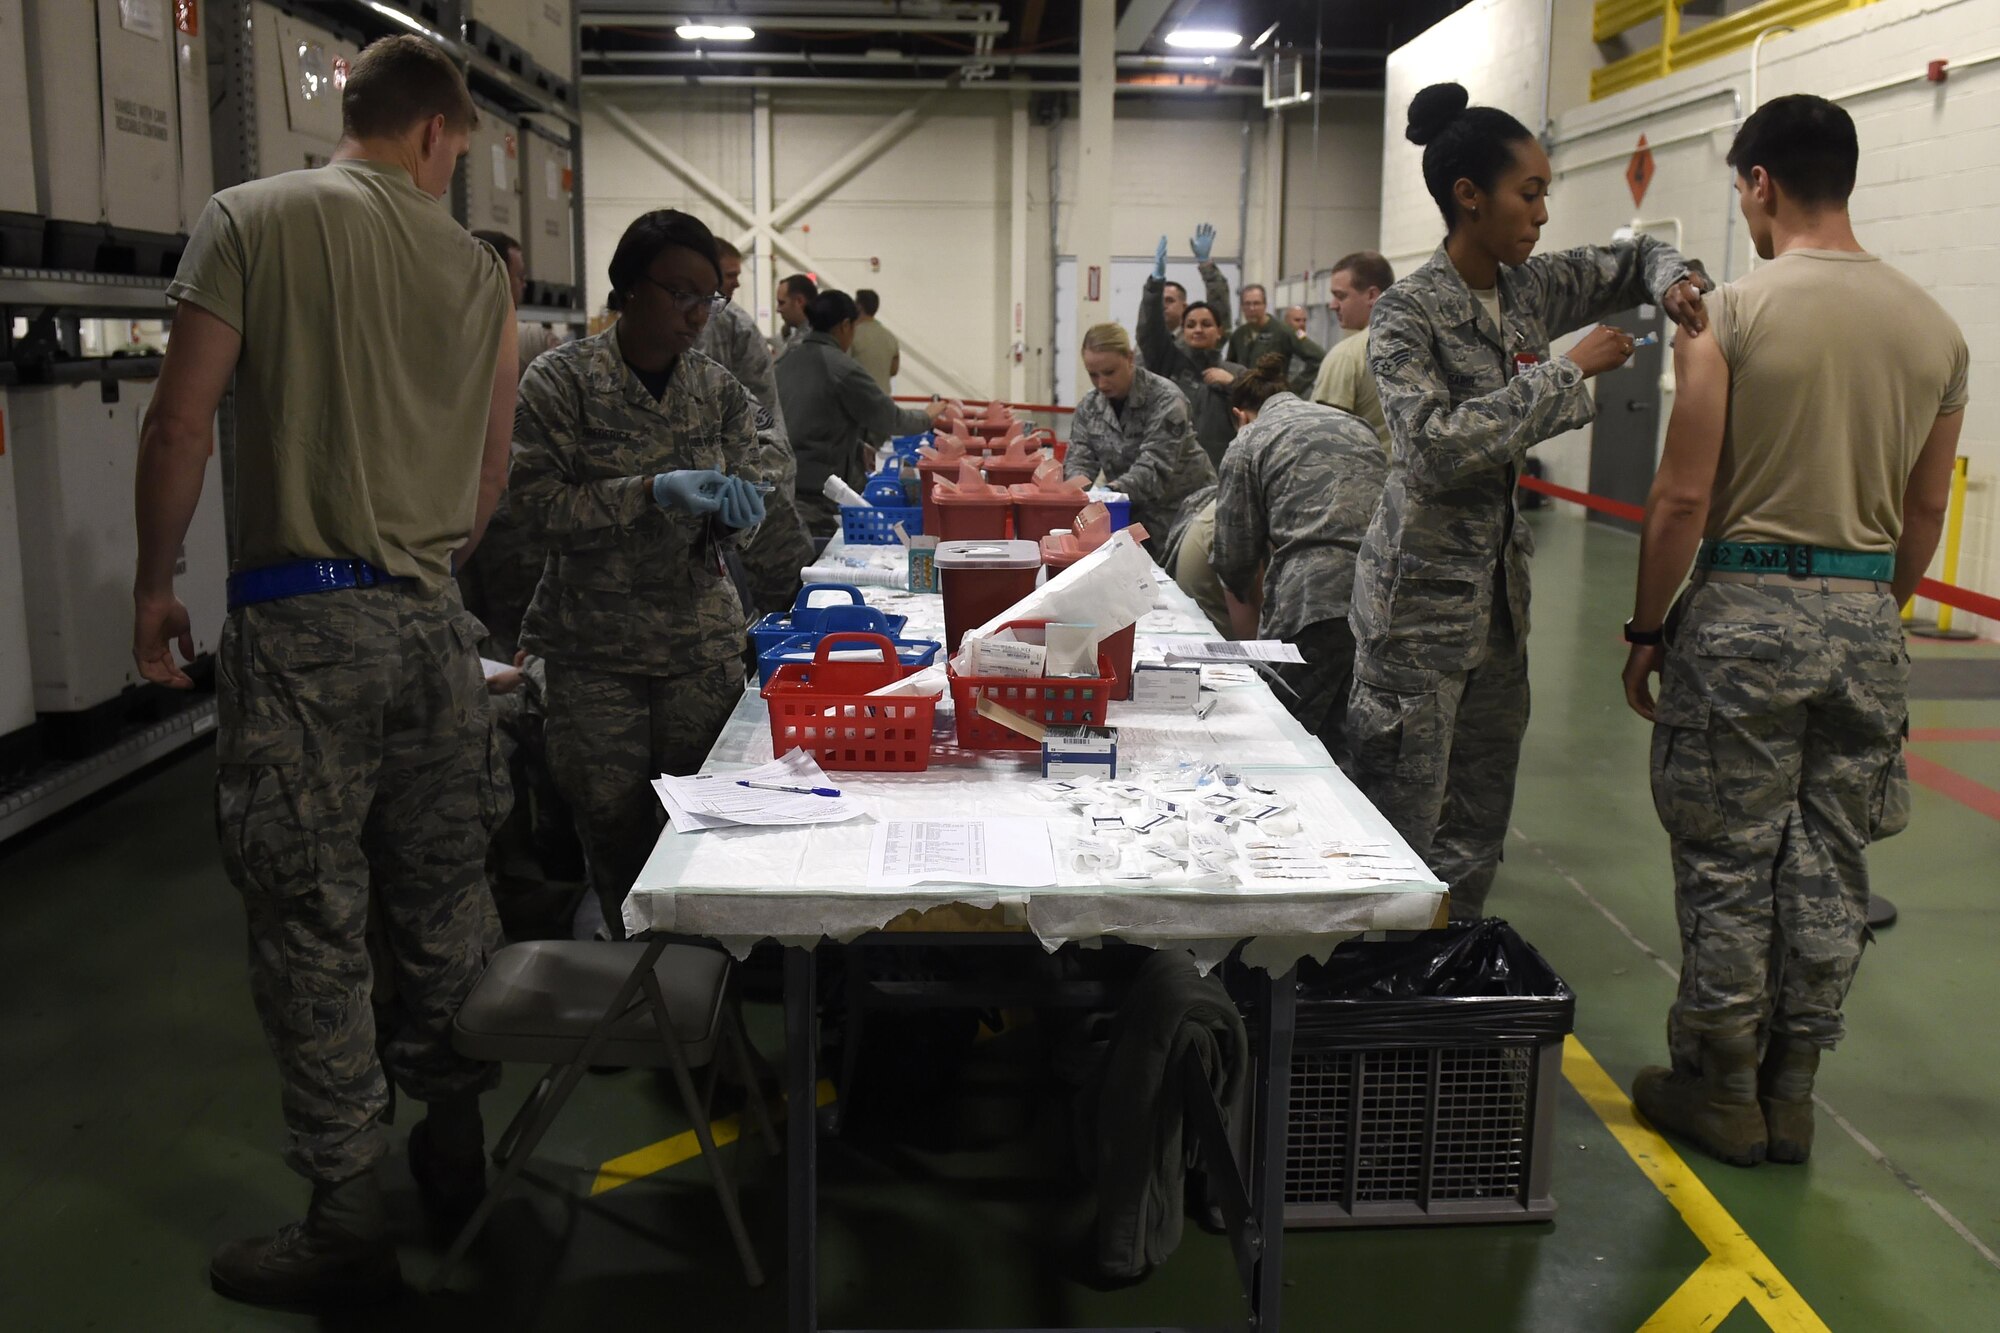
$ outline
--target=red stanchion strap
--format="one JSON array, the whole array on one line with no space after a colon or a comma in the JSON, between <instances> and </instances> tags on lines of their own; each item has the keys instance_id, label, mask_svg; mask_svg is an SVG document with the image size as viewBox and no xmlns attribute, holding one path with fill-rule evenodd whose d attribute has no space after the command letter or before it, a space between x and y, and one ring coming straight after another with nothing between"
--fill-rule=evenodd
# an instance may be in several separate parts
<instances>
[{"instance_id":1,"label":"red stanchion strap","mask_svg":"<svg viewBox=\"0 0 2000 1333\"><path fill-rule=\"evenodd\" d=\"M1543 494L1633 522L1642 521L1644 512L1642 507L1561 486L1539 478L1521 476L1518 485L1523 489ZM1919 584L1916 595L1992 620L2000 621L2000 599L1925 577Z\"/></svg>"}]
</instances>

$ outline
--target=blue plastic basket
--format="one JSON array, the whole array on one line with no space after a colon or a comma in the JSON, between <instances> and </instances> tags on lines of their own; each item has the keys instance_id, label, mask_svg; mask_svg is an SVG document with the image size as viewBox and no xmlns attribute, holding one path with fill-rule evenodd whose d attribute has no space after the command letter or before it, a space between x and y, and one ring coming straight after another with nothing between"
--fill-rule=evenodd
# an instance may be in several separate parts
<instances>
[{"instance_id":1,"label":"blue plastic basket","mask_svg":"<svg viewBox=\"0 0 2000 1333\"><path fill-rule=\"evenodd\" d=\"M881 612L866 605L859 589L853 585L832 583L809 583L800 590L790 611L766 614L752 625L751 633L755 649L759 656L785 638L802 633L819 634L854 628L859 611L880 619L880 626L870 622L871 630L893 638L907 626L907 616ZM814 606L810 601L815 593L837 592L846 594L848 601Z\"/></svg>"},{"instance_id":2,"label":"blue plastic basket","mask_svg":"<svg viewBox=\"0 0 2000 1333\"><path fill-rule=\"evenodd\" d=\"M924 432L918 434L894 437L890 441L893 451L897 457L913 461L917 458L919 449L923 446L932 442L933 436L931 432Z\"/></svg>"},{"instance_id":3,"label":"blue plastic basket","mask_svg":"<svg viewBox=\"0 0 2000 1333\"><path fill-rule=\"evenodd\" d=\"M890 506L841 507L843 538L847 545L895 545L899 542L894 529L899 522L909 535L922 535L922 506Z\"/></svg>"},{"instance_id":4,"label":"blue plastic basket","mask_svg":"<svg viewBox=\"0 0 2000 1333\"><path fill-rule=\"evenodd\" d=\"M1103 500L1113 532L1122 529L1130 525L1130 500L1121 498L1113 500ZM1093 490L1092 494L1093 500L1104 493Z\"/></svg>"},{"instance_id":5,"label":"blue plastic basket","mask_svg":"<svg viewBox=\"0 0 2000 1333\"><path fill-rule=\"evenodd\" d=\"M823 634L802 634L789 637L768 650L760 653L758 661L760 687L769 684L779 668L787 662L808 663L812 661ZM885 634L893 642L898 660L907 673L933 664L942 646L935 640L905 639ZM877 632L858 625L851 628L855 632ZM833 633L851 632L845 627Z\"/></svg>"},{"instance_id":6,"label":"blue plastic basket","mask_svg":"<svg viewBox=\"0 0 2000 1333\"><path fill-rule=\"evenodd\" d=\"M896 474L878 474L867 479L862 494L869 505L879 507L905 507L905 492L901 477Z\"/></svg>"}]
</instances>

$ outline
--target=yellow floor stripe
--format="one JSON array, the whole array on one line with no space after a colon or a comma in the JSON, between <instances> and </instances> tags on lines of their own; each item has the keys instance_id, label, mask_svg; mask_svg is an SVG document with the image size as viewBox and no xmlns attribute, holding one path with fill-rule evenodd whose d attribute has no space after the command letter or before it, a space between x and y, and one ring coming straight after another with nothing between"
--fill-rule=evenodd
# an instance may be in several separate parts
<instances>
[{"instance_id":1,"label":"yellow floor stripe","mask_svg":"<svg viewBox=\"0 0 2000 1333\"><path fill-rule=\"evenodd\" d=\"M1662 1136L1638 1119L1631 1101L1574 1035L1565 1040L1563 1073L1636 1164L1675 1209L1711 1256L1642 1327L1643 1333L1679 1333L1717 1328L1737 1305L1745 1302L1777 1333L1829 1333L1825 1324Z\"/></svg>"},{"instance_id":2,"label":"yellow floor stripe","mask_svg":"<svg viewBox=\"0 0 2000 1333\"><path fill-rule=\"evenodd\" d=\"M690 1129L601 1164L590 1193L594 1196L644 1178L699 1156L701 1150L697 1135ZM743 1116L735 1114L710 1122L710 1131L718 1149L735 1143L742 1134ZM836 1099L835 1086L830 1080L821 1080L816 1087L816 1106L826 1106ZM773 1123L781 1123L786 1112L782 1099L770 1107Z\"/></svg>"}]
</instances>

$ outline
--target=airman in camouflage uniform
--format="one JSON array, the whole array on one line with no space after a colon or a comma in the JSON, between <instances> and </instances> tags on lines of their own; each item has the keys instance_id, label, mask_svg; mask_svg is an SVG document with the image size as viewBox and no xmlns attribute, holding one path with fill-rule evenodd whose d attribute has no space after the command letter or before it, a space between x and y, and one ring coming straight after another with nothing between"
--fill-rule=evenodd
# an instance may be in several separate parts
<instances>
[{"instance_id":1,"label":"airman in camouflage uniform","mask_svg":"<svg viewBox=\"0 0 2000 1333\"><path fill-rule=\"evenodd\" d=\"M1132 522L1144 524L1150 534L1148 546L1156 550L1164 543L1189 497L1215 480L1214 467L1193 433L1185 399L1170 380L1135 366L1131 389L1119 406L1095 389L1085 395L1072 418L1064 476L1094 483L1101 475L1108 487L1129 496Z\"/></svg>"},{"instance_id":2,"label":"airman in camouflage uniform","mask_svg":"<svg viewBox=\"0 0 2000 1333\"><path fill-rule=\"evenodd\" d=\"M1248 367L1227 359L1218 348L1197 349L1187 345L1180 335L1169 333L1165 324L1163 306L1164 279L1148 278L1142 295L1136 338L1148 366L1177 385L1188 405L1194 433L1213 464L1219 462L1236 429L1228 401L1229 386L1208 384L1204 372L1220 367L1236 379L1246 373ZM1219 325L1226 317L1216 314Z\"/></svg>"},{"instance_id":3,"label":"airman in camouflage uniform","mask_svg":"<svg viewBox=\"0 0 2000 1333\"><path fill-rule=\"evenodd\" d=\"M775 488L765 499L766 519L739 549L756 603L753 613L789 608L801 584L800 571L813 561L813 549L793 494L798 470L781 409L770 348L749 314L731 302L713 313L695 346L722 365L744 386L754 403L760 474Z\"/></svg>"},{"instance_id":4,"label":"airman in camouflage uniform","mask_svg":"<svg viewBox=\"0 0 2000 1333\"><path fill-rule=\"evenodd\" d=\"M1648 236L1636 241L1535 256L1497 275L1502 327L1495 327L1443 249L1380 297L1368 328L1371 368L1392 436L1387 486L1360 553L1351 618L1358 649L1347 731L1357 784L1450 889L1454 920L1478 919L1503 850L1529 703L1526 647L1532 536L1515 509L1515 485L1528 447L1590 421L1594 402L1575 363L1550 356L1550 339L1643 302L1661 300L1668 288L1693 271L1678 252Z\"/></svg>"},{"instance_id":5,"label":"airman in camouflage uniform","mask_svg":"<svg viewBox=\"0 0 2000 1333\"><path fill-rule=\"evenodd\" d=\"M1232 596L1247 604L1262 599L1257 636L1295 642L1306 662L1283 670L1295 695L1284 700L1305 727L1321 739L1337 760L1345 761L1344 722L1355 653L1348 617L1357 555L1381 497L1387 464L1373 430L1358 417L1281 392L1265 400L1255 419L1239 432L1222 462L1210 562Z\"/></svg>"},{"instance_id":6,"label":"airman in camouflage uniform","mask_svg":"<svg viewBox=\"0 0 2000 1333\"><path fill-rule=\"evenodd\" d=\"M1204 290L1203 299L1216 314L1219 326L1225 339L1229 333L1230 288L1227 278L1213 262L1201 261L1197 267L1203 280ZM1142 369L1147 365L1143 349L1135 347L1134 356L1135 365ZM1180 343L1180 334L1177 325L1171 332L1176 343ZM1164 302L1164 288L1168 281L1162 278L1162 296ZM1182 287L1182 300L1185 305L1185 289Z\"/></svg>"},{"instance_id":7,"label":"airman in camouflage uniform","mask_svg":"<svg viewBox=\"0 0 2000 1333\"><path fill-rule=\"evenodd\" d=\"M743 608L720 560L721 533L715 521L666 509L655 500L654 477L681 470L712 469L759 481L755 405L731 373L697 350L681 354L657 402L619 352L620 323L602 334L566 345L540 358L521 383L510 478L515 504L552 554L524 625L524 644L547 660L547 749L558 784L577 815L591 880L613 935L622 934L621 904L657 839L665 817L649 783L660 774L697 771L742 693Z\"/></svg>"},{"instance_id":8,"label":"airman in camouflage uniform","mask_svg":"<svg viewBox=\"0 0 2000 1333\"><path fill-rule=\"evenodd\" d=\"M1813 1141L1813 1087L1821 1055L1844 1036L1843 1006L1868 936L1869 844L1903 830L1910 814L1905 755L1909 663L1898 610L1928 566L1941 534L1968 393L1969 350L1961 328L1921 284L1863 249L1845 207L1860 153L1849 113L1823 98L1796 93L1764 103L1740 128L1728 154L1754 249L1767 263L1712 296L1709 332L1675 344L1676 405L1648 508L1623 681L1629 706L1653 723L1651 789L1670 842L1683 961L1667 1034L1673 1066L1641 1069L1633 1083L1634 1102L1650 1121L1734 1165L1807 1161ZM1843 318L1856 307L1881 312L1867 341L1855 341ZM1668 608L1693 556L1688 589Z\"/></svg>"}]
</instances>

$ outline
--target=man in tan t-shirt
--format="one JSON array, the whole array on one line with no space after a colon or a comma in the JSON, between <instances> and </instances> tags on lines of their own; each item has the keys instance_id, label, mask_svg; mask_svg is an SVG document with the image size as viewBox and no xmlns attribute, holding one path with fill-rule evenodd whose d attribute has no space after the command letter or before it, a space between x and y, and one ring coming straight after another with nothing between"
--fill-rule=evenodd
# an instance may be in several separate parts
<instances>
[{"instance_id":1,"label":"man in tan t-shirt","mask_svg":"<svg viewBox=\"0 0 2000 1333\"><path fill-rule=\"evenodd\" d=\"M439 47L406 35L374 43L356 60L341 97L345 133L330 165L246 183L215 195L201 217L169 294L180 303L156 395L143 428L138 472L134 655L148 680L187 688L171 645L188 652L188 613L172 592L176 552L198 498L213 416L233 376L236 408L235 560L218 662L217 819L225 865L247 908L252 994L281 1075L288 1162L313 1185L305 1220L217 1250L209 1271L216 1290L242 1301L318 1308L389 1298L402 1288L375 1168L388 1151L386 1073L429 1111L410 1133L409 1160L433 1227L455 1229L484 1196L484 1139L477 1098L498 1072L453 1053L451 1021L499 940L483 857L508 797L473 645L482 631L461 605L451 571L477 541L504 486L517 374L511 302L501 261L455 222L442 202L476 117L461 74ZM378 1032L366 932L372 892L393 961L394 985Z\"/></svg>"},{"instance_id":2,"label":"man in tan t-shirt","mask_svg":"<svg viewBox=\"0 0 2000 1333\"><path fill-rule=\"evenodd\" d=\"M1632 708L1655 725L1651 767L1655 805L1670 837L1684 959L1668 1029L1672 1067L1640 1071L1633 1100L1653 1123L1736 1165L1807 1160L1813 1136L1812 1089L1820 1054L1843 1036L1842 1006L1863 949L1869 897L1865 847L1904 828L1910 810L1902 755L1908 666L1898 614L1936 550L1966 398L1967 346L1956 324L1919 285L1861 249L1846 209L1859 155L1853 120L1831 101L1800 94L1770 101L1741 126L1728 158L1762 268L1708 297L1711 331L1676 343L1677 396L1659 471L1646 507L1625 689ZM1868 311L1868 337L1854 337L1854 311ZM1692 586L1668 612L1692 562Z\"/></svg>"},{"instance_id":3,"label":"man in tan t-shirt","mask_svg":"<svg viewBox=\"0 0 2000 1333\"><path fill-rule=\"evenodd\" d=\"M1368 360L1368 323L1376 301L1394 281L1393 269L1378 252L1366 251L1346 255L1336 263L1330 278L1331 303L1344 336L1326 353L1311 391L1312 401L1342 409L1367 421L1386 449L1390 438Z\"/></svg>"}]
</instances>

